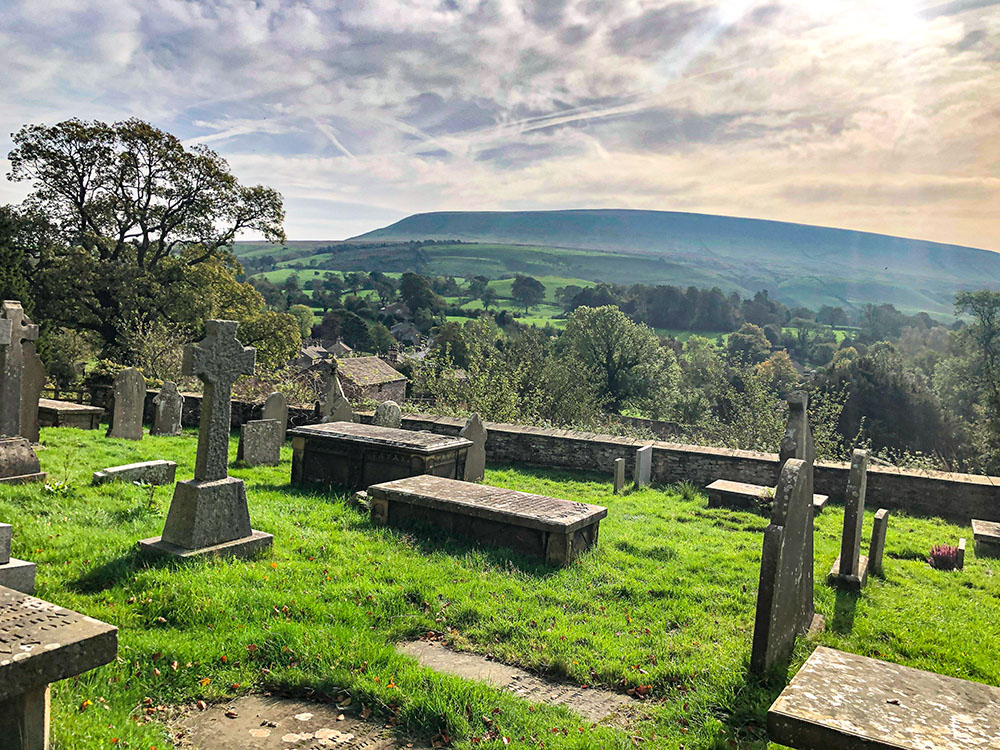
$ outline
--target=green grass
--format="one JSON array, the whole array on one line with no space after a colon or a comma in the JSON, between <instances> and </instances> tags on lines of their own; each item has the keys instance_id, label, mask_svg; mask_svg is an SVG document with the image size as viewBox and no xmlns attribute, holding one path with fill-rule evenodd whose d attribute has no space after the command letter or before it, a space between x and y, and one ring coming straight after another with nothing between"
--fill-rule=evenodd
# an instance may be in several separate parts
<instances>
[{"instance_id":1,"label":"green grass","mask_svg":"<svg viewBox=\"0 0 1000 750\"><path fill-rule=\"evenodd\" d=\"M154 705L211 701L264 689L332 698L346 691L406 737L425 741L443 729L464 749L487 730L487 719L516 747L629 748L640 734L645 748L766 748L762 730L766 709L783 686L783 676L761 683L747 675L763 518L749 513L708 509L700 492L655 487L616 498L608 477L514 468L489 469L485 480L491 484L608 506L597 549L561 570L504 550L477 546L430 531L377 528L342 496L289 489L289 448L279 467L231 470L246 481L254 527L275 534L274 551L256 562L200 561L146 568L135 556L135 540L160 533L172 489L159 487L149 508L149 490L129 485L89 486L90 472L106 465L156 458L176 460L179 478L191 477L196 436L146 438L138 443L103 438L98 432L45 428L39 454L52 482L66 482L65 491L48 492L40 485L3 488L0 517L15 524L14 555L38 562L38 595L120 627L120 661L54 686L53 707L54 746L63 750L106 747L170 747L162 724L137 722L147 696ZM970 536L969 531L942 521L893 515L887 542L886 580L873 580L860 597L836 593L822 583L838 550L842 513L836 506L816 519L816 606L829 622L826 632L797 644L790 677L817 643L1000 686L1000 562L977 559L970 548L964 573L932 571L923 560L932 544ZM494 688L431 672L395 652L392 644L430 631L446 631L454 647L476 651L561 679L618 689L650 684L652 698L638 705L629 727L591 725L563 708L532 706Z\"/></svg>"}]
</instances>

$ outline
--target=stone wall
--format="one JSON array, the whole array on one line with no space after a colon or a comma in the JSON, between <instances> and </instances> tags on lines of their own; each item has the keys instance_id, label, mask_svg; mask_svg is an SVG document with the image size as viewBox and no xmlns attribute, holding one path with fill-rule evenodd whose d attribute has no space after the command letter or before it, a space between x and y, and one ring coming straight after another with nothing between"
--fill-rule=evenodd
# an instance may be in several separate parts
<instances>
[{"instance_id":1,"label":"stone wall","mask_svg":"<svg viewBox=\"0 0 1000 750\"><path fill-rule=\"evenodd\" d=\"M234 431L249 420L261 419L264 403L251 403L232 400L231 427ZM184 400L182 415L182 427L197 427L199 424L202 398L200 394L183 392ZM318 418L314 407L298 406L289 405L289 426L296 426L318 422ZM151 389L147 391L144 407L144 421L147 425L152 423L155 410L153 400L159 391Z\"/></svg>"},{"instance_id":2,"label":"stone wall","mask_svg":"<svg viewBox=\"0 0 1000 750\"><path fill-rule=\"evenodd\" d=\"M779 468L777 454L716 448L506 424L488 423L487 456L490 462L604 472L611 482L614 458L625 457L627 477L631 475L636 447L653 444L652 480L663 484L688 481L700 489L717 478L771 485L776 483ZM916 515L937 516L966 524L973 518L1000 521L1000 477L929 471L915 471L886 466L870 466L868 475L867 508L874 509L883 507ZM815 492L829 495L836 502L842 502L849 472L849 463L818 462L815 471ZM403 428L457 436L465 420L427 415L403 415ZM361 421L370 421L372 415L359 414Z\"/></svg>"}]
</instances>

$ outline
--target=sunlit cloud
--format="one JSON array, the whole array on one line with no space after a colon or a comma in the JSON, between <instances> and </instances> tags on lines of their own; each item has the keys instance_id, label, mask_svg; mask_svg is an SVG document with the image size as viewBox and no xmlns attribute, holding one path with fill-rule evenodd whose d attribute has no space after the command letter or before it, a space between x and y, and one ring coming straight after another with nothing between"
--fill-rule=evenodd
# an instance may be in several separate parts
<instances>
[{"instance_id":1,"label":"sunlit cloud","mask_svg":"<svg viewBox=\"0 0 1000 750\"><path fill-rule=\"evenodd\" d=\"M53 122L71 116L112 120L138 115L192 143L205 143L225 155L242 181L268 184L283 192L291 238L336 238L354 235L419 210L623 207L712 212L848 227L1000 249L995 230L1000 212L1000 14L996 3L982 0L809 3L742 0L621 0L617 2L481 0L317 0L310 2L215 0L80 0L55 4L7 0L0 29L0 125L5 136L27 122ZM0 181L0 201L19 200L27 187Z\"/></svg>"}]
</instances>

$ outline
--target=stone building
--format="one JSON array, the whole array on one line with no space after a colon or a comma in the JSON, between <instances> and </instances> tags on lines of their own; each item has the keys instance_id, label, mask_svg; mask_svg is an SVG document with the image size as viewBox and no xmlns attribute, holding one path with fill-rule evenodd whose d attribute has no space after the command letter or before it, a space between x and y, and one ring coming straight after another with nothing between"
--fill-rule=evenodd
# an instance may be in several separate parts
<instances>
[{"instance_id":1,"label":"stone building","mask_svg":"<svg viewBox=\"0 0 1000 750\"><path fill-rule=\"evenodd\" d=\"M391 400L401 403L405 400L407 378L377 356L339 358L337 362L337 372L346 396L350 400L355 401L366 397L380 402Z\"/></svg>"}]
</instances>

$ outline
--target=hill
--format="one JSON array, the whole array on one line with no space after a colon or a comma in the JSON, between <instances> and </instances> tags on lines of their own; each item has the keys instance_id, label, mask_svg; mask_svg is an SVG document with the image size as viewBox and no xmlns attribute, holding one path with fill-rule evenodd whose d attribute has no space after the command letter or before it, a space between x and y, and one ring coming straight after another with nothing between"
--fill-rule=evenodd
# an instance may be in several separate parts
<instances>
[{"instance_id":1,"label":"hill","mask_svg":"<svg viewBox=\"0 0 1000 750\"><path fill-rule=\"evenodd\" d=\"M986 250L864 232L773 221L689 213L624 210L569 210L565 211L442 212L413 215L391 225L350 239L350 243L406 243L413 240L458 240L464 243L479 243L481 250L464 244L424 246L423 251L433 255L452 254L449 263L435 263L438 272L465 273L464 266L484 263L516 272L531 272L509 263L511 253L525 255L521 245L546 252L545 273L601 281L716 285L748 295L765 288L787 304L856 306L868 302L890 302L902 310L951 313L954 293L960 289L988 287L1000 289L1000 254Z\"/></svg>"}]
</instances>

